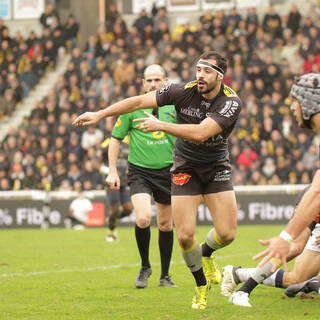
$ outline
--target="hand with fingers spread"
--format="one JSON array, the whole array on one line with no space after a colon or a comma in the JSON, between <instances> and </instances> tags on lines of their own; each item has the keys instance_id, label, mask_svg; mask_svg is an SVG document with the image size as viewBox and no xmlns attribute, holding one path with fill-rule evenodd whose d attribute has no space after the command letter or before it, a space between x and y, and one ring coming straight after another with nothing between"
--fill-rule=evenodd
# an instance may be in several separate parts
<instances>
[{"instance_id":1,"label":"hand with fingers spread","mask_svg":"<svg viewBox=\"0 0 320 320\"><path fill-rule=\"evenodd\" d=\"M284 270L287 271L287 266L286 259L288 252L289 254L290 247L290 243L279 236L266 240L259 240L260 244L270 247L253 257L253 260L257 260L263 257L265 258L259 263L259 267L264 265L269 261L271 261L273 266L272 269L273 273L278 267L279 269L279 263L282 263L283 267Z\"/></svg>"},{"instance_id":2,"label":"hand with fingers spread","mask_svg":"<svg viewBox=\"0 0 320 320\"><path fill-rule=\"evenodd\" d=\"M98 112L85 112L76 118L72 123L72 125L77 126L86 126L91 125L97 123L100 119Z\"/></svg>"},{"instance_id":3,"label":"hand with fingers spread","mask_svg":"<svg viewBox=\"0 0 320 320\"><path fill-rule=\"evenodd\" d=\"M120 180L119 176L117 172L110 172L107 177L106 179L106 183L109 185L110 189L115 190L119 190L120 188Z\"/></svg>"},{"instance_id":4,"label":"hand with fingers spread","mask_svg":"<svg viewBox=\"0 0 320 320\"><path fill-rule=\"evenodd\" d=\"M144 112L144 114L148 117L144 118L141 118L135 119L132 121L140 123L135 127L137 128L144 131L145 132L151 132L161 130L160 127L161 121L151 114L147 112Z\"/></svg>"}]
</instances>

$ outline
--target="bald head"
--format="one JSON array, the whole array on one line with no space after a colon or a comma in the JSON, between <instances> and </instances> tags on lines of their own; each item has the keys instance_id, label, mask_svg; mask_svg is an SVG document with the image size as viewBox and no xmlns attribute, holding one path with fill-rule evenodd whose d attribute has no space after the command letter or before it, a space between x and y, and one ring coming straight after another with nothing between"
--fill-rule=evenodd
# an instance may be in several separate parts
<instances>
[{"instance_id":1,"label":"bald head","mask_svg":"<svg viewBox=\"0 0 320 320\"><path fill-rule=\"evenodd\" d=\"M166 73L163 67L157 64L153 64L149 66L144 70L144 76L145 78L151 74L157 74L161 75L161 77L165 78Z\"/></svg>"},{"instance_id":2,"label":"bald head","mask_svg":"<svg viewBox=\"0 0 320 320\"><path fill-rule=\"evenodd\" d=\"M144 91L147 92L157 90L167 85L167 79L165 74L165 70L160 65L154 64L147 67L144 72L144 77L143 81Z\"/></svg>"}]
</instances>

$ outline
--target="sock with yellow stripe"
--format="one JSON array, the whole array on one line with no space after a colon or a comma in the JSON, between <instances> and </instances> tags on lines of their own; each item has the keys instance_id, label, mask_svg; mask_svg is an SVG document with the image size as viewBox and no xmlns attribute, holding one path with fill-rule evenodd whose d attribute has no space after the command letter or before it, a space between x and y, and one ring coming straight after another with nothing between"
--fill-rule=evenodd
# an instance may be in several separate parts
<instances>
[{"instance_id":1,"label":"sock with yellow stripe","mask_svg":"<svg viewBox=\"0 0 320 320\"><path fill-rule=\"evenodd\" d=\"M210 257L213 252L225 246L225 244L222 244L219 240L216 233L215 228L212 228L208 233L206 238L206 242L202 245L202 255L206 257Z\"/></svg>"},{"instance_id":2,"label":"sock with yellow stripe","mask_svg":"<svg viewBox=\"0 0 320 320\"><path fill-rule=\"evenodd\" d=\"M205 276L203 272L202 263L202 256L201 249L198 243L195 241L191 248L190 248L186 250L182 250L182 255L186 263L186 264L192 273L195 279L197 286L202 286L207 284Z\"/></svg>"}]
</instances>

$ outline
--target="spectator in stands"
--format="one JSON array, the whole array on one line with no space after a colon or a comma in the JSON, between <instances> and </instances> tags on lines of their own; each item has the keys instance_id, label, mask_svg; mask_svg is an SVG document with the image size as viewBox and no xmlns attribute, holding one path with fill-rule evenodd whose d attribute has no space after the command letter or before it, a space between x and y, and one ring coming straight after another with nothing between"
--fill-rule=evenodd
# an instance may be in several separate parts
<instances>
[{"instance_id":1,"label":"spectator in stands","mask_svg":"<svg viewBox=\"0 0 320 320\"><path fill-rule=\"evenodd\" d=\"M0 118L7 116L11 116L12 112L15 110L16 102L14 99L13 93L12 89L7 89L4 94L4 96L1 96L0 94Z\"/></svg>"},{"instance_id":2,"label":"spectator in stands","mask_svg":"<svg viewBox=\"0 0 320 320\"><path fill-rule=\"evenodd\" d=\"M10 179L8 177L4 177L0 179L0 190L3 191L7 191L12 190L12 185Z\"/></svg>"},{"instance_id":3,"label":"spectator in stands","mask_svg":"<svg viewBox=\"0 0 320 320\"><path fill-rule=\"evenodd\" d=\"M25 174L21 163L16 163L12 165L10 171L10 177L13 182L13 190L21 190L23 187L23 179L25 178Z\"/></svg>"},{"instance_id":4,"label":"spectator in stands","mask_svg":"<svg viewBox=\"0 0 320 320\"><path fill-rule=\"evenodd\" d=\"M142 9L140 13L138 18L134 21L133 26L135 26L138 30L138 32L142 35L144 32L145 28L147 25L151 25L151 27L153 23L151 18L150 17L149 18L145 9Z\"/></svg>"},{"instance_id":5,"label":"spectator in stands","mask_svg":"<svg viewBox=\"0 0 320 320\"><path fill-rule=\"evenodd\" d=\"M239 165L243 164L247 170L248 169L249 169L251 165L252 161L257 160L258 158L258 154L253 150L252 150L248 144L245 144L242 148L243 151L239 154L239 156L237 160L237 164Z\"/></svg>"},{"instance_id":6,"label":"spectator in stands","mask_svg":"<svg viewBox=\"0 0 320 320\"><path fill-rule=\"evenodd\" d=\"M97 41L96 37L92 35L93 36L90 36L86 44L85 51L87 54L85 55L88 55L88 53L92 53L94 57L98 57L98 56L102 55L102 50L100 42Z\"/></svg>"},{"instance_id":7,"label":"spectator in stands","mask_svg":"<svg viewBox=\"0 0 320 320\"><path fill-rule=\"evenodd\" d=\"M54 20L57 20L59 23L59 17L58 13L54 10L53 4L49 2L46 6L45 11L41 14L40 19L40 23L41 23L43 27L49 27L49 29L52 25Z\"/></svg>"},{"instance_id":8,"label":"spectator in stands","mask_svg":"<svg viewBox=\"0 0 320 320\"><path fill-rule=\"evenodd\" d=\"M264 16L263 20L262 25L264 31L270 33L276 38L281 38L282 34L281 25L281 20L279 15L274 9L273 5L270 5L267 12Z\"/></svg>"},{"instance_id":9,"label":"spectator in stands","mask_svg":"<svg viewBox=\"0 0 320 320\"><path fill-rule=\"evenodd\" d=\"M292 4L289 14L288 18L288 22L287 26L292 32L295 36L300 26L301 16L301 15L296 5L294 4Z\"/></svg>"},{"instance_id":10,"label":"spectator in stands","mask_svg":"<svg viewBox=\"0 0 320 320\"><path fill-rule=\"evenodd\" d=\"M315 166L316 161L319 159L319 156L317 148L314 144L311 144L306 152L303 153L302 161L306 170L311 171L312 171Z\"/></svg>"},{"instance_id":11,"label":"spectator in stands","mask_svg":"<svg viewBox=\"0 0 320 320\"><path fill-rule=\"evenodd\" d=\"M44 44L43 55L43 59L46 64L46 67L52 70L56 65L57 52L57 48L55 47L54 43L51 39L47 39Z\"/></svg>"},{"instance_id":12,"label":"spectator in stands","mask_svg":"<svg viewBox=\"0 0 320 320\"><path fill-rule=\"evenodd\" d=\"M69 180L71 185L72 185L76 182L74 181L82 181L82 174L79 167L77 163L71 163L68 171L67 176Z\"/></svg>"},{"instance_id":13,"label":"spectator in stands","mask_svg":"<svg viewBox=\"0 0 320 320\"><path fill-rule=\"evenodd\" d=\"M97 145L102 142L103 138L103 134L101 130L96 127L97 126L91 125L93 126L89 126L87 130L83 133L81 141L81 145L84 150L88 150L89 147L93 147Z\"/></svg>"},{"instance_id":14,"label":"spectator in stands","mask_svg":"<svg viewBox=\"0 0 320 320\"><path fill-rule=\"evenodd\" d=\"M0 150L0 170L3 171L8 172L9 170L9 165L10 167L9 161L4 151Z\"/></svg>"},{"instance_id":15,"label":"spectator in stands","mask_svg":"<svg viewBox=\"0 0 320 320\"><path fill-rule=\"evenodd\" d=\"M67 48L72 49L73 49L76 47L77 43L77 38L79 30L79 24L77 23L73 14L69 14L67 21L63 28L64 37L65 39Z\"/></svg>"},{"instance_id":16,"label":"spectator in stands","mask_svg":"<svg viewBox=\"0 0 320 320\"><path fill-rule=\"evenodd\" d=\"M22 183L23 189L28 190L33 190L38 189L39 178L34 169L32 166L28 166L25 170L25 175L22 181Z\"/></svg>"},{"instance_id":17,"label":"spectator in stands","mask_svg":"<svg viewBox=\"0 0 320 320\"><path fill-rule=\"evenodd\" d=\"M23 72L21 73L20 74L18 80L21 85L22 85L23 89L23 96L24 98L28 96L31 89L32 90L33 89L35 85L37 80L36 76L33 71L32 68L31 64L27 64L25 67Z\"/></svg>"},{"instance_id":18,"label":"spectator in stands","mask_svg":"<svg viewBox=\"0 0 320 320\"><path fill-rule=\"evenodd\" d=\"M230 68L224 79L225 83L234 87L246 106L235 133L236 139L230 145L231 150L241 139L251 144L262 162L249 167L246 178L251 182L253 171L262 170L266 157L274 157L276 172L268 181L276 183L279 178L289 180L288 173L284 168L283 156L277 154L278 146L275 130L279 131L286 155L292 154L288 166L295 167L302 154L297 152L296 134L291 133L296 128L289 111L290 100L288 95L293 79L293 75L301 73L302 63L309 70L317 70L319 63L320 42L317 38L317 31L315 27L319 19L315 8L311 6L310 17L301 14L300 25L295 33L299 12L292 6L288 13L274 11L265 15L271 22L281 16L279 30L284 38L275 38L273 25L266 23L267 33L259 22L256 10L251 8L229 29L228 19L238 15L219 11L214 16L211 11L206 11L199 24L192 26L184 20L171 38L171 32L160 7L152 19L140 17L135 21L148 24L144 47L137 26L127 28L121 14L111 8L112 22L107 29L99 28L98 34L88 41L88 48L83 52L75 47L72 52L72 66L65 75L60 76L55 87L54 96L50 92L49 97L37 103L29 121L23 123L26 133L22 132L14 149L22 149L35 154L40 151L37 137L43 120L47 121L52 135L55 159L62 149L62 161L59 157L56 166L67 159L68 129L56 135L60 120L65 122L91 108L110 103L139 91L141 87L141 73L147 62L161 59L167 72L174 81L194 79L194 71L190 69L199 46L206 51L219 48L230 56ZM54 30L61 28L55 17L49 27L43 27L43 33L39 40L32 31L25 39L19 31L12 37L8 28L0 21L0 107L7 89L13 92L14 101L23 97L22 86L17 87L17 79L29 63L37 80L43 76L47 63L44 59L42 42L52 41ZM119 25L119 30L126 30L127 36L113 39L112 28L115 24ZM128 67L128 72L123 72L122 67L116 64L120 57ZM80 142L86 130L82 128L75 128ZM84 153L85 157L98 151L95 145ZM304 170L295 178L308 180L308 176ZM107 134L106 124L102 123L98 129ZM52 159L49 151L45 158L48 166ZM130 62L122 51L132 53ZM91 96L95 98L95 103L91 102ZM263 53L258 48L259 44L263 49ZM266 145L260 146L262 140ZM16 51L19 56L17 61Z\"/></svg>"},{"instance_id":19,"label":"spectator in stands","mask_svg":"<svg viewBox=\"0 0 320 320\"><path fill-rule=\"evenodd\" d=\"M82 177L83 182L84 181L90 181L93 188L96 189L101 189L104 184L104 176L94 169L92 160L87 159L84 163L84 169Z\"/></svg>"},{"instance_id":20,"label":"spectator in stands","mask_svg":"<svg viewBox=\"0 0 320 320\"><path fill-rule=\"evenodd\" d=\"M257 15L255 7L252 7L248 9L247 18L246 16L246 21L247 27L250 25L258 26L258 15Z\"/></svg>"},{"instance_id":21,"label":"spectator in stands","mask_svg":"<svg viewBox=\"0 0 320 320\"><path fill-rule=\"evenodd\" d=\"M158 31L161 27L160 26L165 24L167 27L169 24L169 19L167 15L166 8L164 7L160 7L157 11L156 15L154 16L152 20L153 20L153 26L154 31Z\"/></svg>"},{"instance_id":22,"label":"spectator in stands","mask_svg":"<svg viewBox=\"0 0 320 320\"><path fill-rule=\"evenodd\" d=\"M240 15L235 7L230 10L230 14L226 16L226 24L228 25L232 22L230 21L234 21L235 26L237 29L239 25L242 20L242 19L241 15Z\"/></svg>"}]
</instances>

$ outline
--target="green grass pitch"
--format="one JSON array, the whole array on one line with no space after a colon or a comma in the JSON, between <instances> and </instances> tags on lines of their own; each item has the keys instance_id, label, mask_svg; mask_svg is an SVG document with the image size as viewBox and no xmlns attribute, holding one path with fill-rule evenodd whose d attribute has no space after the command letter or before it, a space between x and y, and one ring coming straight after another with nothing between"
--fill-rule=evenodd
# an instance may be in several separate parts
<instances>
[{"instance_id":1,"label":"green grass pitch","mask_svg":"<svg viewBox=\"0 0 320 320\"><path fill-rule=\"evenodd\" d=\"M173 281L180 286L176 288L157 287L160 275L159 252L157 243L158 235L156 228L152 229L150 255L153 271L147 289L135 289L134 281L139 269L139 260L134 235L134 228L119 228L120 242L110 243L105 242L106 229L95 228L78 231L61 229L43 230L0 230L0 320L88 320L123 320L168 320L186 320L190 319L209 320L249 319L283 320L320 319L319 312L320 300L316 294L313 300L283 299L283 290L262 286L257 287L251 297L252 309L239 307L228 303L228 298L221 296L220 287L216 285L209 293L207 310L191 310L191 302L194 291L194 280L184 263L175 238L174 249L170 273ZM276 234L281 230L282 226L239 226L236 240L230 245L215 254L216 260L221 269L225 264L231 264L252 267L256 266L256 262L252 261L251 257L262 249L256 239L267 238ZM197 227L197 240L203 241L210 226Z\"/></svg>"}]
</instances>

